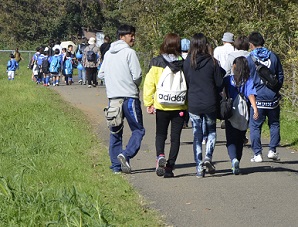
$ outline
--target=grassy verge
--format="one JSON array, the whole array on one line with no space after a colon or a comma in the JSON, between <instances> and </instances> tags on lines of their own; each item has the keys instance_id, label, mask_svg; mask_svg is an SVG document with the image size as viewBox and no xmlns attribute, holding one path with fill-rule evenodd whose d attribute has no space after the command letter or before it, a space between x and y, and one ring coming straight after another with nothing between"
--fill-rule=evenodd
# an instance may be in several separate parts
<instances>
[{"instance_id":1,"label":"grassy verge","mask_svg":"<svg viewBox=\"0 0 298 227\"><path fill-rule=\"evenodd\" d=\"M89 126L81 123L85 117L81 112L62 101L60 97L50 89L35 85L31 80L30 71L22 65L14 81L8 81L5 74L0 76L0 104L1 108L0 115L0 142L1 146L0 153L0 226L134 226L162 226L155 213L147 208L142 200L129 184L123 176L112 174L108 167L109 163L107 151L98 141ZM5 73L5 67L1 62L0 70Z\"/></svg>"}]
</instances>

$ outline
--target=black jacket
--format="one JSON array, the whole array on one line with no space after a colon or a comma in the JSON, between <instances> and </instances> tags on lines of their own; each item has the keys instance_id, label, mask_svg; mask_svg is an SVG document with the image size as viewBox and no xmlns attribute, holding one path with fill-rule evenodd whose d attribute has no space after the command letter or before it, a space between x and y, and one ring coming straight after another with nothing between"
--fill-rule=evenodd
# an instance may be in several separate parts
<instances>
[{"instance_id":1,"label":"black jacket","mask_svg":"<svg viewBox=\"0 0 298 227\"><path fill-rule=\"evenodd\" d=\"M223 80L223 76L219 64L209 55L198 55L196 59L197 61L197 66L195 69L191 67L190 62L190 53L184 62L183 68L188 88L188 108L189 112L198 115L202 114L206 114L216 112L217 108L218 93L222 88Z\"/></svg>"}]
</instances>

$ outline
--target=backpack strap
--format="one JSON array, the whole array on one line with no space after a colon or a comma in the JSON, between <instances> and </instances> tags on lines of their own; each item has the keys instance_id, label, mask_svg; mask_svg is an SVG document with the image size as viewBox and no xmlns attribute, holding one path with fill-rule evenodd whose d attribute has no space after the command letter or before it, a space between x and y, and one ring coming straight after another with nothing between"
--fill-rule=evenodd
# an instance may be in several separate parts
<instances>
[{"instance_id":1,"label":"backpack strap","mask_svg":"<svg viewBox=\"0 0 298 227\"><path fill-rule=\"evenodd\" d=\"M260 64L256 58L252 55L250 55L251 59L252 59L256 66L260 65Z\"/></svg>"}]
</instances>

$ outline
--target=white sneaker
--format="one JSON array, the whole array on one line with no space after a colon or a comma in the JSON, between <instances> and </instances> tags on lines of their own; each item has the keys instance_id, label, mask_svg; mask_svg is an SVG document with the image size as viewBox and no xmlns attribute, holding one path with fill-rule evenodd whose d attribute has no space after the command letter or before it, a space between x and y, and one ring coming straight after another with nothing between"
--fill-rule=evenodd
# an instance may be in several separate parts
<instances>
[{"instance_id":1,"label":"white sneaker","mask_svg":"<svg viewBox=\"0 0 298 227\"><path fill-rule=\"evenodd\" d=\"M269 159L273 159L275 161L279 161L280 159L280 158L277 152L275 152L271 150L270 149L267 156Z\"/></svg>"},{"instance_id":2,"label":"white sneaker","mask_svg":"<svg viewBox=\"0 0 298 227\"><path fill-rule=\"evenodd\" d=\"M117 157L117 158L119 161L121 165L121 169L123 173L127 173L127 174L131 173L131 168L125 157L121 152Z\"/></svg>"},{"instance_id":3,"label":"white sneaker","mask_svg":"<svg viewBox=\"0 0 298 227\"><path fill-rule=\"evenodd\" d=\"M254 162L259 163L263 161L262 155L260 154L256 155L254 155L254 156L251 160L251 162Z\"/></svg>"}]
</instances>

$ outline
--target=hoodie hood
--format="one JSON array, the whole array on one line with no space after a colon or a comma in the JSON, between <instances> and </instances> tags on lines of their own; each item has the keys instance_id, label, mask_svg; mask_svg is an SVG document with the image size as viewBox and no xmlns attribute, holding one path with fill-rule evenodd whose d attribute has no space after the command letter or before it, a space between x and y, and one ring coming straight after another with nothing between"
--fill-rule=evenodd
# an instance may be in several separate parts
<instances>
[{"instance_id":1,"label":"hoodie hood","mask_svg":"<svg viewBox=\"0 0 298 227\"><path fill-rule=\"evenodd\" d=\"M210 55L206 54L199 54L198 56L197 54L196 61L197 63L196 70L200 69L206 65L211 59L212 61L212 57Z\"/></svg>"},{"instance_id":2,"label":"hoodie hood","mask_svg":"<svg viewBox=\"0 0 298 227\"><path fill-rule=\"evenodd\" d=\"M112 43L111 42L110 50L109 48L110 53L114 54L122 50L122 49L129 48L131 47L124 41L122 40L118 40L116 41Z\"/></svg>"},{"instance_id":3,"label":"hoodie hood","mask_svg":"<svg viewBox=\"0 0 298 227\"><path fill-rule=\"evenodd\" d=\"M251 53L252 57L253 56L257 59L263 62L270 58L271 51L270 51L266 48L264 47L260 47L262 48L255 48Z\"/></svg>"},{"instance_id":4,"label":"hoodie hood","mask_svg":"<svg viewBox=\"0 0 298 227\"><path fill-rule=\"evenodd\" d=\"M180 70L182 70L183 66L183 62L184 62L183 58L180 56L176 56L172 54L162 54L162 57L168 67L175 73L179 71Z\"/></svg>"}]
</instances>

